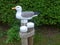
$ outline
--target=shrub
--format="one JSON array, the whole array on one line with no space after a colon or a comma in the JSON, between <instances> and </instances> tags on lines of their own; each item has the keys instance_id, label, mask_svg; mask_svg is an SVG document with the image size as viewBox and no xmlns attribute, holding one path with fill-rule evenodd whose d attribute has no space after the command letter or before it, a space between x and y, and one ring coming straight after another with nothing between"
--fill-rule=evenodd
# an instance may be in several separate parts
<instances>
[{"instance_id":1,"label":"shrub","mask_svg":"<svg viewBox=\"0 0 60 45\"><path fill-rule=\"evenodd\" d=\"M33 1L29 0L4 0L6 1L0 0L0 22L1 20L4 24L5 22L11 25L14 23L17 23L15 22L19 23L15 18L15 13L17 13L13 10L11 8L17 5L21 5L23 7L23 11L27 11L25 10L29 11L27 10L35 11L39 11L41 13L36 17L31 20L34 21L37 27L38 26L41 24L45 24L50 25L60 24L60 0L31 0Z\"/></svg>"},{"instance_id":2,"label":"shrub","mask_svg":"<svg viewBox=\"0 0 60 45\"><path fill-rule=\"evenodd\" d=\"M19 33L19 27L15 25L16 26L14 26L10 29L8 30L7 35L6 43L12 43L20 40Z\"/></svg>"}]
</instances>

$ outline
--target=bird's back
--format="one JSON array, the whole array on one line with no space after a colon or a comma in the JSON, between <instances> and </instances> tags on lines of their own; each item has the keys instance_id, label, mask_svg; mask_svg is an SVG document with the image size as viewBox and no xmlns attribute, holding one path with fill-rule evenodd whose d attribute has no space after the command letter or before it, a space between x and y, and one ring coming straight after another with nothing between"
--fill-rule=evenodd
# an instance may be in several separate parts
<instances>
[{"instance_id":1,"label":"bird's back","mask_svg":"<svg viewBox=\"0 0 60 45\"><path fill-rule=\"evenodd\" d=\"M26 11L24 12L22 12L21 16L26 18L33 17L35 14L36 16L36 13L32 11L27 11L29 12Z\"/></svg>"}]
</instances>

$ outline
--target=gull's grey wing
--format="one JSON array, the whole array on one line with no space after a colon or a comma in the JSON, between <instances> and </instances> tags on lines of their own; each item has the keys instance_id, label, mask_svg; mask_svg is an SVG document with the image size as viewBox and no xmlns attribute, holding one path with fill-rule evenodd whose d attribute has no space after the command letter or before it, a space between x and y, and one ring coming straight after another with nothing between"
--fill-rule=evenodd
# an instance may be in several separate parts
<instances>
[{"instance_id":1,"label":"gull's grey wing","mask_svg":"<svg viewBox=\"0 0 60 45\"><path fill-rule=\"evenodd\" d=\"M26 11L21 13L23 14L20 16L27 18L31 17L35 15L36 15L36 13L32 11L27 11L29 12Z\"/></svg>"}]
</instances>

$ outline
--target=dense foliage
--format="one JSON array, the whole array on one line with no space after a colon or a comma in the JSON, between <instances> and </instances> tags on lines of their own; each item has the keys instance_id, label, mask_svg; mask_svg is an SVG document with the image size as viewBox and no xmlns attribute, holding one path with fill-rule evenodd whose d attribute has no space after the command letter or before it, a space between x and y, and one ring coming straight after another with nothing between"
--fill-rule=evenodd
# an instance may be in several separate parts
<instances>
[{"instance_id":1,"label":"dense foliage","mask_svg":"<svg viewBox=\"0 0 60 45\"><path fill-rule=\"evenodd\" d=\"M37 26L39 26L41 24L46 24L50 25L55 24L59 24L60 22L60 0L31 0L33 1L29 0L0 0L0 21L4 22L2 23L6 23L10 24L10 25L19 23L17 19L16 21L15 15L16 11L11 9L13 7L17 5L21 5L23 7L23 11L31 10L32 11L39 11L41 13L36 17L31 20L34 21Z\"/></svg>"},{"instance_id":2,"label":"dense foliage","mask_svg":"<svg viewBox=\"0 0 60 45\"><path fill-rule=\"evenodd\" d=\"M10 29L8 30L7 35L6 43L12 43L20 40L19 33L19 26L16 25L14 26Z\"/></svg>"}]
</instances>

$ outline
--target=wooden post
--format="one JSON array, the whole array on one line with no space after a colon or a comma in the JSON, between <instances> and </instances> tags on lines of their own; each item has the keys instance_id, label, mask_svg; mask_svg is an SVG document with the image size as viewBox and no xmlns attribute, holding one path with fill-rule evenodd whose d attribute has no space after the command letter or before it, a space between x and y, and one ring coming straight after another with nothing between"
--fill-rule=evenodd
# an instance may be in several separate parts
<instances>
[{"instance_id":1,"label":"wooden post","mask_svg":"<svg viewBox=\"0 0 60 45\"><path fill-rule=\"evenodd\" d=\"M33 34L34 36L34 29L33 31L25 33L21 32L20 31L21 42L22 40L22 45L30 45L29 42L30 41L32 41L31 43L32 45L32 42L34 41L31 40L28 41L28 38L32 36Z\"/></svg>"},{"instance_id":2,"label":"wooden post","mask_svg":"<svg viewBox=\"0 0 60 45\"><path fill-rule=\"evenodd\" d=\"M21 20L21 24L22 28L20 26L20 33L21 41L22 45L33 45L33 36L35 31L34 28L34 23L30 22L29 23L27 19L25 22L25 20ZM28 27L26 28L22 27L24 26ZM27 22L28 22L28 23L27 24ZM24 32L24 30L25 30L25 31ZM28 31L27 32L27 30L28 30Z\"/></svg>"},{"instance_id":3,"label":"wooden post","mask_svg":"<svg viewBox=\"0 0 60 45\"><path fill-rule=\"evenodd\" d=\"M31 23L27 23L28 31L29 32L33 31L34 29L34 23L30 22ZM30 37L28 37L28 45L33 45L33 35Z\"/></svg>"},{"instance_id":4,"label":"wooden post","mask_svg":"<svg viewBox=\"0 0 60 45\"><path fill-rule=\"evenodd\" d=\"M24 37L25 35L24 34L24 31L23 33L21 32L23 34L19 35L22 36L21 37L21 44L24 45L28 45L28 38L26 36L24 39ZM21 20L21 26L26 26L26 25L28 21L29 20ZM21 29L20 27L20 30L23 30L24 28ZM27 33L26 31L25 33ZM26 29L25 28L25 30L26 30ZM20 35L23 35L23 36Z\"/></svg>"},{"instance_id":5,"label":"wooden post","mask_svg":"<svg viewBox=\"0 0 60 45\"><path fill-rule=\"evenodd\" d=\"M21 44L24 45L28 45L28 41L27 38L21 38Z\"/></svg>"},{"instance_id":6,"label":"wooden post","mask_svg":"<svg viewBox=\"0 0 60 45\"><path fill-rule=\"evenodd\" d=\"M27 28L26 26L22 26L20 27L20 31L21 35L20 33L21 39L21 44L24 45L28 45L28 41L27 36L26 38L24 34L26 34L28 29Z\"/></svg>"},{"instance_id":7,"label":"wooden post","mask_svg":"<svg viewBox=\"0 0 60 45\"><path fill-rule=\"evenodd\" d=\"M28 38L28 45L33 45L33 36L32 36Z\"/></svg>"}]
</instances>

